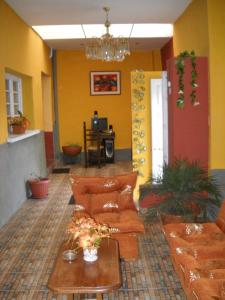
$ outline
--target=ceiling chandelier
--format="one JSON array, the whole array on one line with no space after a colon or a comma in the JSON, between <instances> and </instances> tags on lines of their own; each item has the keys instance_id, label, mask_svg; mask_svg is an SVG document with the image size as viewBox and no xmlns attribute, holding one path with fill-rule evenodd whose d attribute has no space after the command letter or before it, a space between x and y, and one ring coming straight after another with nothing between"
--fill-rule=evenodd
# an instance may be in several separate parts
<instances>
[{"instance_id":1,"label":"ceiling chandelier","mask_svg":"<svg viewBox=\"0 0 225 300\"><path fill-rule=\"evenodd\" d=\"M130 55L129 44L128 38L118 37L119 38L114 38L109 32L110 23L108 18L109 12L110 9L107 7L103 7L103 9L106 13L106 22L105 20L106 33L99 38L94 37L91 40L86 46L85 50L86 54L86 57L89 59L107 61L107 62L114 61L123 61L125 57L125 55Z\"/></svg>"}]
</instances>

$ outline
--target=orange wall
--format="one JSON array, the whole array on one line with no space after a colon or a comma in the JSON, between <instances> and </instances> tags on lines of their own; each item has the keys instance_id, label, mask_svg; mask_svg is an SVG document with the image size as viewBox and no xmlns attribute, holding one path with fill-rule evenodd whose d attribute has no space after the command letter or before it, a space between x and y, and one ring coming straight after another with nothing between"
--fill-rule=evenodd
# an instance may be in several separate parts
<instances>
[{"instance_id":1,"label":"orange wall","mask_svg":"<svg viewBox=\"0 0 225 300\"><path fill-rule=\"evenodd\" d=\"M100 61L94 61L86 59L83 51L57 50L57 76L58 98L59 122L60 144L77 143L83 145L83 121L86 121L88 126L90 126L90 120L93 115L94 110L97 110L100 117L108 117L108 123L113 125L116 135L116 149L131 148L131 87L130 83L131 71L138 69L148 71L161 70L161 64L160 51L148 52L134 52L122 62L107 63ZM89 77L90 71L121 71L121 95L107 96L90 96L90 90Z\"/></svg>"},{"instance_id":2,"label":"orange wall","mask_svg":"<svg viewBox=\"0 0 225 300\"><path fill-rule=\"evenodd\" d=\"M173 40L174 46L174 55L176 56L181 52L185 50L190 51L194 49L197 56L208 56L209 47L208 38L208 31L207 0L193 0L186 10L184 12L176 21L174 24L174 36ZM212 0L217 3L217 0Z\"/></svg>"}]
</instances>

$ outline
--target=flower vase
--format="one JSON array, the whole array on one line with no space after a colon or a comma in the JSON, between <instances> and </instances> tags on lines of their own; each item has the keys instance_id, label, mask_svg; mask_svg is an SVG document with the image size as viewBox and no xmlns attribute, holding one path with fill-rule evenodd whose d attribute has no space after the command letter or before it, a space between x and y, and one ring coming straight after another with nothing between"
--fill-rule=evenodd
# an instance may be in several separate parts
<instances>
[{"instance_id":1,"label":"flower vase","mask_svg":"<svg viewBox=\"0 0 225 300\"><path fill-rule=\"evenodd\" d=\"M89 262L93 262L97 260L98 259L97 252L97 248L93 248L89 249L83 249L83 257L85 261Z\"/></svg>"}]
</instances>

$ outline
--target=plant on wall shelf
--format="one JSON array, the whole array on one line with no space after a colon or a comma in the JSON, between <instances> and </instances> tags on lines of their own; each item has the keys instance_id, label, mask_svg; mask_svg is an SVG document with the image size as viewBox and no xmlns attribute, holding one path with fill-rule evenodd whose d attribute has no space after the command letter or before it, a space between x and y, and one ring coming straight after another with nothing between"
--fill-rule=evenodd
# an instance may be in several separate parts
<instances>
[{"instance_id":1,"label":"plant on wall shelf","mask_svg":"<svg viewBox=\"0 0 225 300\"><path fill-rule=\"evenodd\" d=\"M28 127L30 123L28 119L23 115L21 111L18 110L18 115L13 117L8 117L8 125L11 126L12 126L12 132L15 134L21 134L25 133L25 132Z\"/></svg>"},{"instance_id":2,"label":"plant on wall shelf","mask_svg":"<svg viewBox=\"0 0 225 300\"><path fill-rule=\"evenodd\" d=\"M196 81L197 77L196 64L196 56L194 51L192 50L191 52L185 51L180 53L177 58L176 61L176 65L178 77L178 95L179 95L176 103L178 108L183 108L185 103L184 102L184 85L183 78L185 70L185 64L184 62L185 58L190 58L191 64L191 79L190 83L192 90L190 94L190 100L193 106L195 106L199 105L199 101L197 101L196 96L196 89L198 86Z\"/></svg>"}]
</instances>

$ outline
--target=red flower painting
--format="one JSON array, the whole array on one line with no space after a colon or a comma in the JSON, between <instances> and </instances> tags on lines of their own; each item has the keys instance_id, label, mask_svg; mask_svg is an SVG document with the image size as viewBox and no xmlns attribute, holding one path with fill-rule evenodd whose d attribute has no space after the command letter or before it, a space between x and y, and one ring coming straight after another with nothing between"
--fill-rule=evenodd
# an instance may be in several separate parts
<instances>
[{"instance_id":1,"label":"red flower painting","mask_svg":"<svg viewBox=\"0 0 225 300\"><path fill-rule=\"evenodd\" d=\"M120 94L120 72L91 72L91 95L116 95Z\"/></svg>"}]
</instances>

